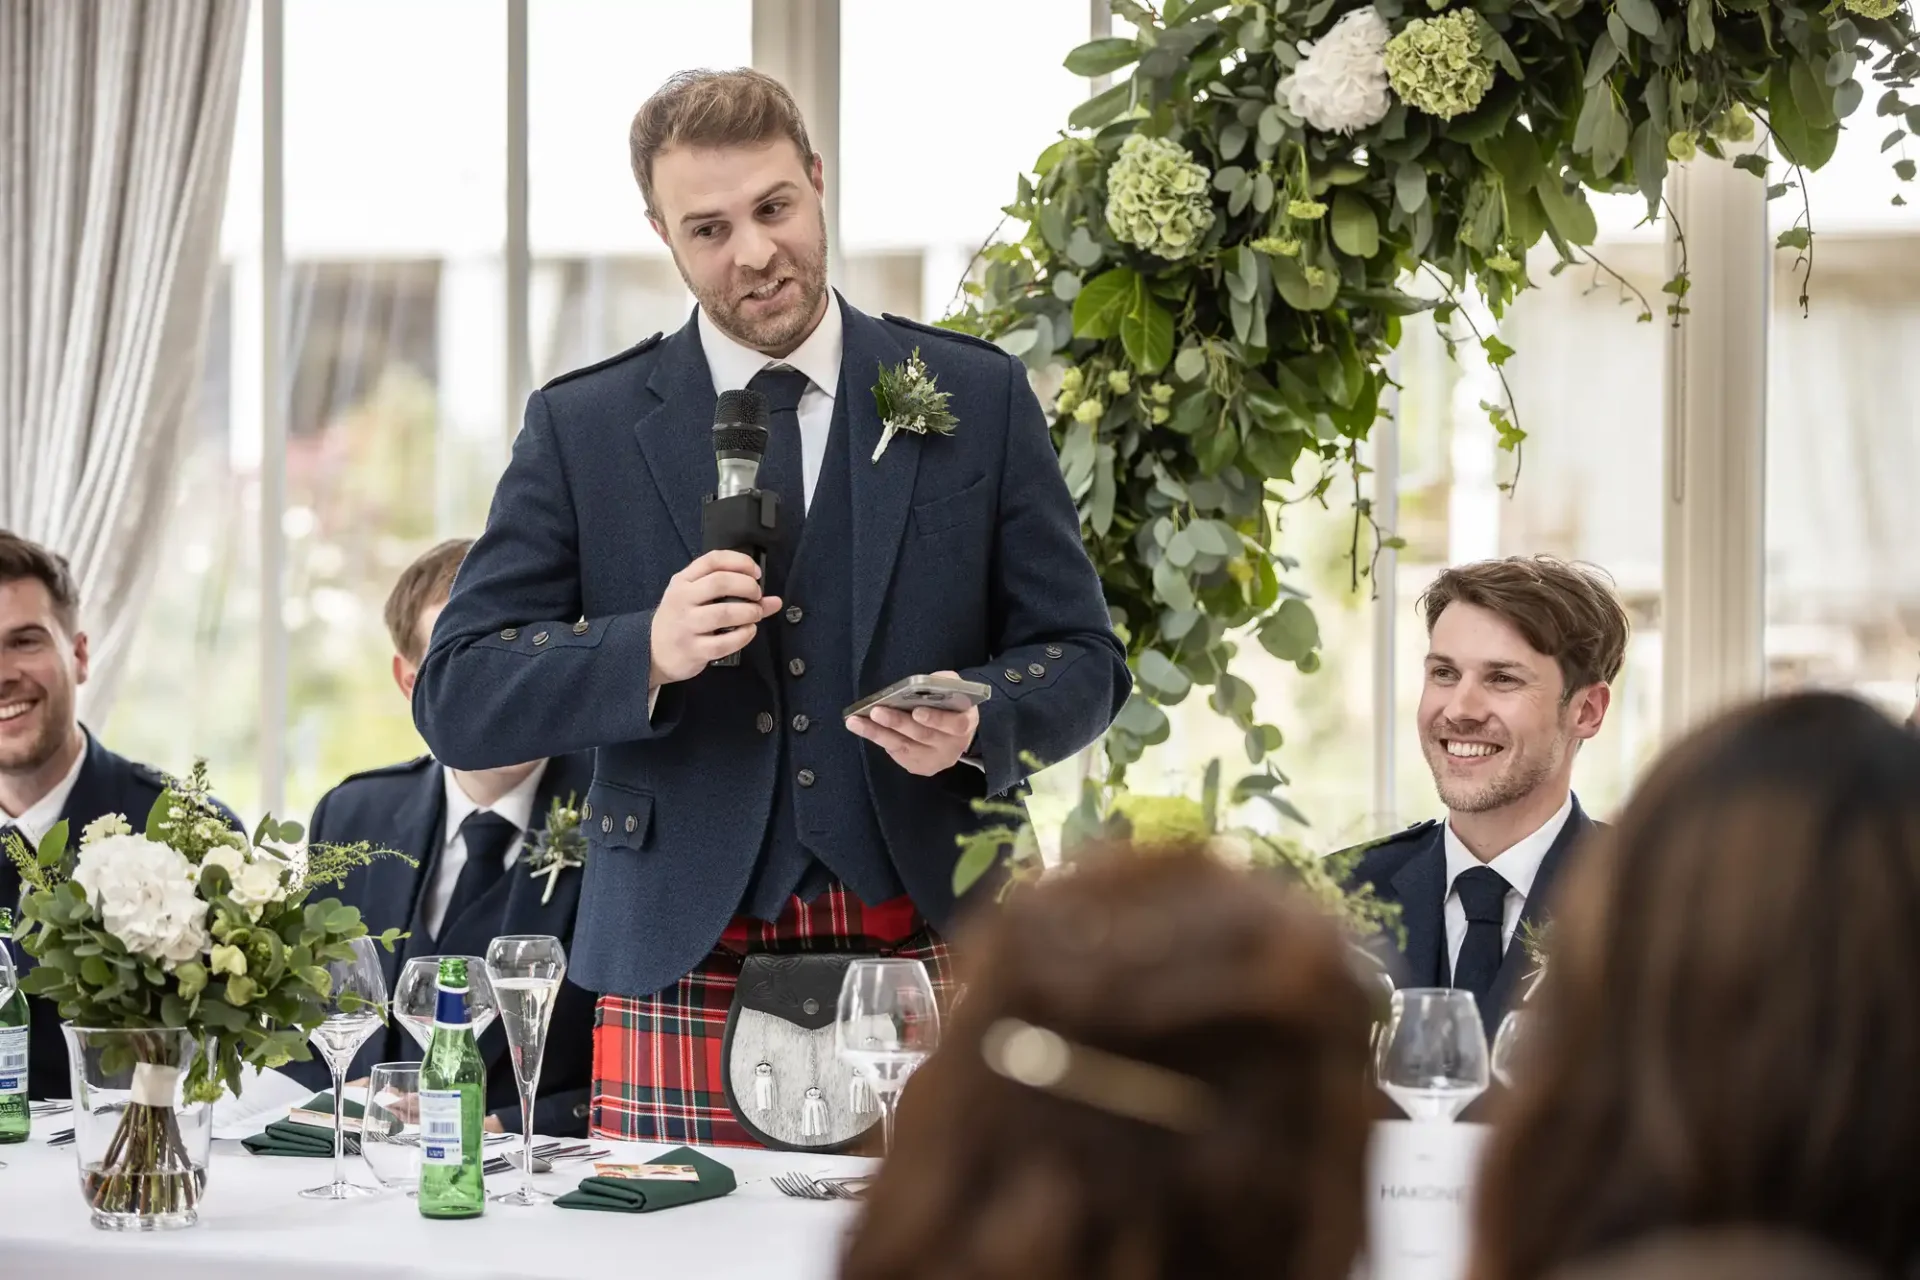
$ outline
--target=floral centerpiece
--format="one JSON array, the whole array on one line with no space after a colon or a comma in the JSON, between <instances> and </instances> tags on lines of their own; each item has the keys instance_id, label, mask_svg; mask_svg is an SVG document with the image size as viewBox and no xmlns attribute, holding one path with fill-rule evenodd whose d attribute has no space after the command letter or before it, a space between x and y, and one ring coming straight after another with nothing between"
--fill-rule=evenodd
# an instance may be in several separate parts
<instances>
[{"instance_id":1,"label":"floral centerpiece","mask_svg":"<svg viewBox=\"0 0 1920 1280\"><path fill-rule=\"evenodd\" d=\"M367 934L358 910L330 898L313 900L312 890L381 855L369 845L303 847L301 827L265 818L251 838L232 827L210 795L204 766L197 764L188 780L170 782L137 833L122 814L89 823L71 850L67 823L56 824L34 850L12 835L4 852L18 867L25 887L18 941L35 964L21 979L22 990L56 1004L68 1028L77 1110L89 1114L89 1095L123 1090L104 1151L81 1151L84 1188L100 1225L191 1222L204 1181L204 1137L197 1164L180 1113L241 1089L243 1064L266 1069L309 1058L307 1034L324 1020L329 961L350 958L349 941ZM380 939L390 950L400 931L388 930Z\"/></svg>"},{"instance_id":2,"label":"floral centerpiece","mask_svg":"<svg viewBox=\"0 0 1920 1280\"><path fill-rule=\"evenodd\" d=\"M1514 351L1476 315L1496 316L1543 271L1577 270L1618 289L1640 320L1683 322L1689 286L1683 228L1675 227L1680 270L1652 302L1601 261L1590 191L1637 193L1652 221L1674 216L1665 192L1674 168L1702 155L1729 160L1801 207L1778 244L1797 255L1804 298L1814 236L1804 174L1831 159L1843 124L1877 131L1901 181L1917 176L1905 140L1920 124L1912 88L1920 69L1913 15L1895 0L1110 0L1129 33L1087 42L1065 57L1068 71L1112 83L1080 106L1019 182L1006 212L1018 238L987 245L950 326L989 338L1028 363L1051 400L1053 440L1138 685L1105 742L1113 778L1170 732L1165 708L1208 686L1212 708L1245 732L1249 758L1271 780L1281 729L1261 712L1237 654L1251 642L1308 673L1320 665L1321 635L1278 542L1287 503L1353 494L1355 579L1393 532L1372 527L1361 451L1394 385L1387 363L1410 313L1432 310L1449 345L1476 343L1496 375ZM1508 394L1485 404L1504 447L1517 451L1524 437Z\"/></svg>"}]
</instances>

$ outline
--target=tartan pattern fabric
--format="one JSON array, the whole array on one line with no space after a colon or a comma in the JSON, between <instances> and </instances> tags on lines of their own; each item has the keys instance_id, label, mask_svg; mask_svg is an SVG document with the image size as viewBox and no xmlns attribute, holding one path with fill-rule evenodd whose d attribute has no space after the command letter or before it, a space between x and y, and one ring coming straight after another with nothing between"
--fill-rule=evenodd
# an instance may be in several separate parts
<instances>
[{"instance_id":1,"label":"tartan pattern fabric","mask_svg":"<svg viewBox=\"0 0 1920 1280\"><path fill-rule=\"evenodd\" d=\"M601 995L596 1008L590 1131L595 1138L715 1146L760 1147L735 1117L725 1098L722 1052L726 1024L744 955L763 952L873 952L920 960L927 966L937 1000L944 1010L951 997L954 979L948 947L922 920L906 896L868 907L837 882L808 904L794 897L776 922L735 916L710 956L675 985L643 998Z\"/></svg>"}]
</instances>

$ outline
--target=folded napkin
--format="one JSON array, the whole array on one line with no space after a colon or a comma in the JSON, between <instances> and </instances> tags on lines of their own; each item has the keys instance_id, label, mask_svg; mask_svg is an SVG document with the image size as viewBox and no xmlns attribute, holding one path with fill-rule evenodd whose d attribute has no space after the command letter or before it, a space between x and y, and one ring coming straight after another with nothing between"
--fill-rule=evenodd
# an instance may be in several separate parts
<instances>
[{"instance_id":1,"label":"folded napkin","mask_svg":"<svg viewBox=\"0 0 1920 1280\"><path fill-rule=\"evenodd\" d=\"M262 1133L242 1139L243 1147L253 1154L271 1156L330 1157L333 1153L333 1132L331 1126L322 1127L289 1119L270 1123ZM333 1100L330 1092L317 1095L295 1111L332 1114ZM363 1106L350 1100L344 1105L344 1115L356 1122L363 1114ZM345 1140L345 1153L352 1154L358 1151L358 1139L349 1131Z\"/></svg>"},{"instance_id":2,"label":"folded napkin","mask_svg":"<svg viewBox=\"0 0 1920 1280\"><path fill-rule=\"evenodd\" d=\"M656 1157L645 1165L631 1167L635 1172L625 1176L596 1176L585 1179L576 1190L561 1196L554 1202L558 1207L632 1213L649 1212L725 1196L736 1188L735 1175L730 1168L688 1147L680 1147ZM663 1167L690 1167L697 1173L697 1181L644 1177L645 1170Z\"/></svg>"}]
</instances>

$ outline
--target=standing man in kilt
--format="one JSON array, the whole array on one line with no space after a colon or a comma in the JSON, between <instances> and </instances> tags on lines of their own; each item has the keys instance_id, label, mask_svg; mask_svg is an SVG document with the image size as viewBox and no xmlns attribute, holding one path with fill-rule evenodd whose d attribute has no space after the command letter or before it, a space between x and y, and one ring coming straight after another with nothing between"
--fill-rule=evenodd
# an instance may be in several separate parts
<instances>
[{"instance_id":1,"label":"standing man in kilt","mask_svg":"<svg viewBox=\"0 0 1920 1280\"><path fill-rule=\"evenodd\" d=\"M644 104L631 125L631 160L648 214L700 306L682 329L552 382L532 396L484 533L462 567L415 685L415 720L438 759L468 770L588 749L597 753L585 824L590 840L571 977L603 995L597 1015L592 1129L597 1135L645 1141L751 1144L760 1134L727 1102L722 1034L743 963L759 952L896 954L924 959L938 984L949 981L943 937L960 908L950 886L958 836L982 824L971 802L1016 789L1035 761L1056 762L1097 739L1129 695L1130 677L1024 366L987 342L853 309L828 288L822 166L791 96L772 78L746 70L678 74ZM701 500L716 488L711 427L718 394L746 387L766 396L771 435L757 483L780 494L781 541L761 573L748 556L702 551ZM854 701L906 676L942 673L992 685L991 698L970 710L841 714ZM874 392L882 378L930 381L950 418L946 434L884 425Z\"/></svg>"}]
</instances>

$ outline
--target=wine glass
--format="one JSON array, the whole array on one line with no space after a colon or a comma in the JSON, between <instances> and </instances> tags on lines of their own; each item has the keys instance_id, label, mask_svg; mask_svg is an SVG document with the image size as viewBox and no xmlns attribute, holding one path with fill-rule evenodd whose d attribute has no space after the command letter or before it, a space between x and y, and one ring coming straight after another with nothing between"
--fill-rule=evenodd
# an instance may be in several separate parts
<instances>
[{"instance_id":1,"label":"wine glass","mask_svg":"<svg viewBox=\"0 0 1920 1280\"><path fill-rule=\"evenodd\" d=\"M393 994L392 1013L424 1052L430 1043L437 1006L439 965L443 956L416 956L406 961L397 979ZM491 1026L498 1014L493 992L481 957L466 956L468 979L467 1008L476 1040Z\"/></svg>"},{"instance_id":2,"label":"wine glass","mask_svg":"<svg viewBox=\"0 0 1920 1280\"><path fill-rule=\"evenodd\" d=\"M1467 990L1447 988L1406 988L1393 993L1388 1025L1376 1051L1379 1086L1415 1121L1450 1122L1489 1085L1489 1056L1486 1036L1474 996Z\"/></svg>"},{"instance_id":3,"label":"wine glass","mask_svg":"<svg viewBox=\"0 0 1920 1280\"><path fill-rule=\"evenodd\" d=\"M938 1046L941 1018L925 966L915 959L856 959L848 965L839 997L835 1035L838 1055L869 1083L880 1105L883 1128L883 1152L891 1153L898 1094L910 1075Z\"/></svg>"},{"instance_id":4,"label":"wine glass","mask_svg":"<svg viewBox=\"0 0 1920 1280\"><path fill-rule=\"evenodd\" d=\"M412 1189L418 1184L421 1157L419 1102L420 1063L379 1063L371 1069L361 1131L361 1154L380 1186L390 1189Z\"/></svg>"},{"instance_id":5,"label":"wine glass","mask_svg":"<svg viewBox=\"0 0 1920 1280\"><path fill-rule=\"evenodd\" d=\"M564 949L558 937L543 935L512 935L495 938L488 948L484 967L500 1016L516 1078L521 1110L523 1143L520 1188L488 1197L499 1204L536 1205L554 1198L531 1187L534 1099L553 1005L568 967Z\"/></svg>"},{"instance_id":6,"label":"wine glass","mask_svg":"<svg viewBox=\"0 0 1920 1280\"><path fill-rule=\"evenodd\" d=\"M365 936L349 940L350 957L331 961L325 966L330 979L330 990L323 1003L328 1017L310 1032L310 1040L326 1061L332 1073L334 1105L333 1179L329 1184L300 1191L302 1198L343 1200L377 1193L378 1189L347 1181L343 1169L345 1072L358 1050L382 1024L387 991L374 940Z\"/></svg>"},{"instance_id":7,"label":"wine glass","mask_svg":"<svg viewBox=\"0 0 1920 1280\"><path fill-rule=\"evenodd\" d=\"M1515 1009L1506 1014L1496 1032L1491 1052L1491 1072L1504 1086L1511 1089L1514 1084L1514 1062L1525 1054L1528 1037L1532 1034L1533 1015L1521 1009Z\"/></svg>"}]
</instances>

